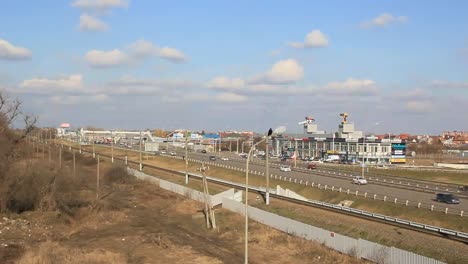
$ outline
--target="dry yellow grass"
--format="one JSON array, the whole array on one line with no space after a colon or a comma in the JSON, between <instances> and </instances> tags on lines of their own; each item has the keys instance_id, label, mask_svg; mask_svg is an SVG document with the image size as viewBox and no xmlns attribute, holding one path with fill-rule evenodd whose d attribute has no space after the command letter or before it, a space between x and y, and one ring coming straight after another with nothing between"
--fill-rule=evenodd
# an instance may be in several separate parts
<instances>
[{"instance_id":1,"label":"dry yellow grass","mask_svg":"<svg viewBox=\"0 0 468 264\"><path fill-rule=\"evenodd\" d=\"M127 263L127 258L121 254L115 253L102 249L95 249L91 251L86 251L82 249L70 248L62 246L56 242L43 242L38 247L27 249L23 256L16 262L19 264L84 264L82 263L91 264L105 264L110 263L119 264L123 264Z\"/></svg>"}]
</instances>

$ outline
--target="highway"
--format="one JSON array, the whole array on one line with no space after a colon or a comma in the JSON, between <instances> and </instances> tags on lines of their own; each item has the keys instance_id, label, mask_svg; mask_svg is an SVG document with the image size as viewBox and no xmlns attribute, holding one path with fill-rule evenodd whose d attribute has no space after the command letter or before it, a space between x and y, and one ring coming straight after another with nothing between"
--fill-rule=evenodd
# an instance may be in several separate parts
<instances>
[{"instance_id":1,"label":"highway","mask_svg":"<svg viewBox=\"0 0 468 264\"><path fill-rule=\"evenodd\" d=\"M404 189L395 184L390 183L387 185L376 184L371 181L366 185L356 185L351 183L352 176L346 176L342 175L335 178L333 174L320 173L315 170L296 170L292 167L292 172L284 172L279 170L278 163L274 162L270 168L270 174L290 178L295 179L317 184L327 185L330 189L333 185L335 189L342 187L344 191L348 189L361 192L365 192L387 196L392 199L404 200L415 201L427 204L432 204L436 206L452 208L467 211L468 209L468 203L466 199L461 199L460 204L447 204L434 201L436 191L432 192L423 192L410 189ZM226 155L221 156L211 153L206 154L194 152L189 152L189 158L201 160L207 162L212 162L240 168L245 168L245 159L241 159L229 154L229 161L222 161L221 157ZM263 162L259 159L254 158L254 160L250 162L249 167L252 170L265 173L265 165L257 162ZM175 151L178 156L182 157L185 153L183 150ZM213 155L216 156L216 161L210 161L209 157Z\"/></svg>"},{"instance_id":2,"label":"highway","mask_svg":"<svg viewBox=\"0 0 468 264\"><path fill-rule=\"evenodd\" d=\"M460 204L447 204L434 201L436 190L427 190L423 192L419 189L410 187L396 183L386 182L374 182L367 177L369 183L366 185L356 185L351 183L352 175L342 175L330 173L333 169L327 168L328 172L324 172L323 166L319 166L317 170L306 170L303 168L292 168L292 172L284 172L279 170L279 164L283 164L292 165L286 162L281 162L277 159L272 159L270 165L270 174L289 178L294 182L294 178L298 182L302 180L303 182L307 181L309 185L313 182L315 185L320 184L323 186L327 185L329 189L333 186L336 189L342 188L345 193L349 188L353 194L356 191L369 193L369 198L374 194L388 197L388 201L393 201L395 197L400 202L407 200L424 204L453 209L462 210L468 213L468 203L466 199L461 199ZM222 152L222 154L209 152L205 154L197 152L188 152L189 158L207 162L215 163L245 169L245 160L233 153L226 152ZM265 173L265 168L264 161L253 157L249 165L249 169L258 172ZM170 152L175 152L177 157L182 157L186 154L183 148L171 148L165 152L168 156ZM139 145L134 145L131 150L139 151ZM222 156L230 157L228 161L221 161ZM216 161L210 161L209 156L216 156ZM445 187L445 184L440 184L441 188ZM261 177L259 175L252 177Z\"/></svg>"}]
</instances>

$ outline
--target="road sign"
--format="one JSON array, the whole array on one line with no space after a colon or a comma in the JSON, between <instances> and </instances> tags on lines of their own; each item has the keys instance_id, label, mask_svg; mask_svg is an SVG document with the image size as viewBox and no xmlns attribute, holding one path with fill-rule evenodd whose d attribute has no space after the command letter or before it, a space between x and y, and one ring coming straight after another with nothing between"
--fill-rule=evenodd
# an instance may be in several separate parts
<instances>
[{"instance_id":1,"label":"road sign","mask_svg":"<svg viewBox=\"0 0 468 264\"><path fill-rule=\"evenodd\" d=\"M294 151L296 149L294 148L288 148L288 151Z\"/></svg>"}]
</instances>

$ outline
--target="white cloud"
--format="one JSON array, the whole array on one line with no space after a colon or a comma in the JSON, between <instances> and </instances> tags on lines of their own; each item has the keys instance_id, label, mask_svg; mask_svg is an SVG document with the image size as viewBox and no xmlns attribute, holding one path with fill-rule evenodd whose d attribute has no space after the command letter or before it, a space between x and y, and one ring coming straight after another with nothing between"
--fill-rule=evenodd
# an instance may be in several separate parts
<instances>
[{"instance_id":1,"label":"white cloud","mask_svg":"<svg viewBox=\"0 0 468 264\"><path fill-rule=\"evenodd\" d=\"M158 50L158 56L161 58L177 63L183 62L186 60L186 56L180 51L174 48L167 47L163 47Z\"/></svg>"},{"instance_id":2,"label":"white cloud","mask_svg":"<svg viewBox=\"0 0 468 264\"><path fill-rule=\"evenodd\" d=\"M296 60L292 59L283 60L278 62L273 65L270 71L254 78L250 83L257 84L262 84L260 83L269 84L284 84L293 83L303 78L304 72L303 68Z\"/></svg>"},{"instance_id":3,"label":"white cloud","mask_svg":"<svg viewBox=\"0 0 468 264\"><path fill-rule=\"evenodd\" d=\"M356 79L350 78L345 81L341 82L331 82L326 85L323 90L326 94L327 93L346 95L355 95L360 96L373 95L377 94L378 90L374 81L366 79Z\"/></svg>"},{"instance_id":4,"label":"white cloud","mask_svg":"<svg viewBox=\"0 0 468 264\"><path fill-rule=\"evenodd\" d=\"M364 28L379 27L385 27L391 24L398 23L406 23L409 19L405 16L395 16L391 14L387 13L383 13L370 21L363 22L360 26Z\"/></svg>"},{"instance_id":5,"label":"white cloud","mask_svg":"<svg viewBox=\"0 0 468 264\"><path fill-rule=\"evenodd\" d=\"M180 63L187 60L186 56L180 51L176 49L167 47L161 48L145 40L139 40L129 45L124 51L117 49L109 51L90 50L85 56L86 61L93 67L113 67L125 65L133 63L137 63L154 56L176 63Z\"/></svg>"},{"instance_id":6,"label":"white cloud","mask_svg":"<svg viewBox=\"0 0 468 264\"><path fill-rule=\"evenodd\" d=\"M120 66L130 63L130 58L123 52L117 49L113 49L115 50L107 51L91 50L84 56L89 65L93 67L102 68Z\"/></svg>"},{"instance_id":7,"label":"white cloud","mask_svg":"<svg viewBox=\"0 0 468 264\"><path fill-rule=\"evenodd\" d=\"M428 100L411 100L407 102L406 103L406 110L411 113L424 113L433 112L434 108L434 106L432 102Z\"/></svg>"},{"instance_id":8,"label":"white cloud","mask_svg":"<svg viewBox=\"0 0 468 264\"><path fill-rule=\"evenodd\" d=\"M23 60L30 59L32 55L31 51L23 47L15 46L6 40L0 39L0 59L11 60Z\"/></svg>"},{"instance_id":9,"label":"white cloud","mask_svg":"<svg viewBox=\"0 0 468 264\"><path fill-rule=\"evenodd\" d=\"M325 47L329 45L328 37L319 30L313 30L306 35L304 43L298 42L293 42L289 44L291 46L295 48L316 48Z\"/></svg>"},{"instance_id":10,"label":"white cloud","mask_svg":"<svg viewBox=\"0 0 468 264\"><path fill-rule=\"evenodd\" d=\"M128 7L129 1L127 0L74 0L71 5L76 8L92 10L105 11L112 8L124 7Z\"/></svg>"},{"instance_id":11,"label":"white cloud","mask_svg":"<svg viewBox=\"0 0 468 264\"><path fill-rule=\"evenodd\" d=\"M83 87L82 81L82 77L80 74L76 74L63 78L54 79L40 78L36 78L24 81L20 83L19 87L20 89L16 92L41 93L64 92L78 91Z\"/></svg>"},{"instance_id":12,"label":"white cloud","mask_svg":"<svg viewBox=\"0 0 468 264\"><path fill-rule=\"evenodd\" d=\"M149 56L156 55L158 51L158 48L150 42L149 42L145 40L139 40L129 45L128 49L130 54L135 57L142 58L148 57Z\"/></svg>"},{"instance_id":13,"label":"white cloud","mask_svg":"<svg viewBox=\"0 0 468 264\"><path fill-rule=\"evenodd\" d=\"M208 88L223 89L233 90L237 89L244 88L246 84L244 80L240 78L230 78L222 76L220 76L214 78L208 82L207 86Z\"/></svg>"},{"instance_id":14,"label":"white cloud","mask_svg":"<svg viewBox=\"0 0 468 264\"><path fill-rule=\"evenodd\" d=\"M109 93L113 94L146 95L157 95L175 93L179 91L187 91L196 87L196 84L190 81L186 80L141 80L130 77L125 77L118 80L111 81L104 85L104 89Z\"/></svg>"},{"instance_id":15,"label":"white cloud","mask_svg":"<svg viewBox=\"0 0 468 264\"><path fill-rule=\"evenodd\" d=\"M106 24L97 18L91 16L86 14L82 14L80 17L80 22L78 28L81 31L106 31L108 28Z\"/></svg>"}]
</instances>

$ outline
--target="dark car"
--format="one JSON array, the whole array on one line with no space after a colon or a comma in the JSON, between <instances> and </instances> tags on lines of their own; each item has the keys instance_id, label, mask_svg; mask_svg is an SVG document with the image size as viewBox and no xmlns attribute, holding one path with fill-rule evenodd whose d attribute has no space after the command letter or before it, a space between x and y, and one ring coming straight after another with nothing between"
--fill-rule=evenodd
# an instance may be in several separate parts
<instances>
[{"instance_id":1,"label":"dark car","mask_svg":"<svg viewBox=\"0 0 468 264\"><path fill-rule=\"evenodd\" d=\"M308 163L307 169L312 169L310 170L314 169L317 169L317 164L315 163L310 163L309 165Z\"/></svg>"},{"instance_id":2,"label":"dark car","mask_svg":"<svg viewBox=\"0 0 468 264\"><path fill-rule=\"evenodd\" d=\"M208 158L212 161L216 161L216 157L215 156L211 156Z\"/></svg>"},{"instance_id":3,"label":"dark car","mask_svg":"<svg viewBox=\"0 0 468 264\"><path fill-rule=\"evenodd\" d=\"M457 197L450 193L437 193L436 197L436 201L451 204L459 204L460 202L460 201Z\"/></svg>"}]
</instances>

